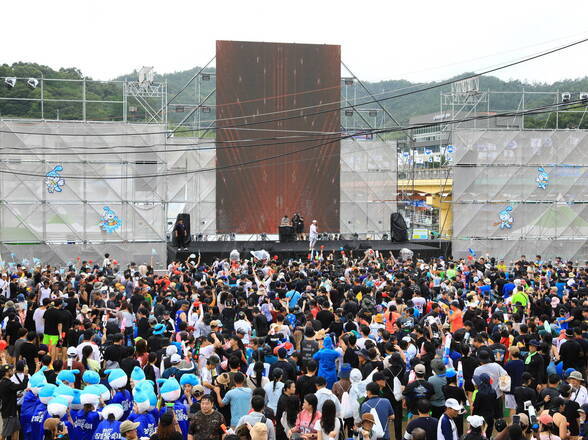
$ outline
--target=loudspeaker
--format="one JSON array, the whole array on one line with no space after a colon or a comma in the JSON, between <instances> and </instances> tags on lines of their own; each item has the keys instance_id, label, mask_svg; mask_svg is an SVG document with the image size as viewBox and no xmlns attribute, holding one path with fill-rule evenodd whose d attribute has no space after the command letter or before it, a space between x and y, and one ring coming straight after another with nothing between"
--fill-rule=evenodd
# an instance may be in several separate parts
<instances>
[{"instance_id":1,"label":"loudspeaker","mask_svg":"<svg viewBox=\"0 0 588 440\"><path fill-rule=\"evenodd\" d=\"M176 223L181 219L182 219L186 228L186 232L187 236L185 244L187 245L187 244L191 242L191 233L190 218L190 214L186 213L179 213L176 219ZM174 244L177 245L175 237L174 238Z\"/></svg>"},{"instance_id":2,"label":"loudspeaker","mask_svg":"<svg viewBox=\"0 0 588 440\"><path fill-rule=\"evenodd\" d=\"M408 241L408 232L406 223L403 217L400 213L392 213L390 217L391 241L396 242L404 242Z\"/></svg>"},{"instance_id":3,"label":"loudspeaker","mask_svg":"<svg viewBox=\"0 0 588 440\"><path fill-rule=\"evenodd\" d=\"M294 228L291 226L279 226L279 241L280 243L289 242L294 242L296 238L295 231L294 233Z\"/></svg>"}]
</instances>

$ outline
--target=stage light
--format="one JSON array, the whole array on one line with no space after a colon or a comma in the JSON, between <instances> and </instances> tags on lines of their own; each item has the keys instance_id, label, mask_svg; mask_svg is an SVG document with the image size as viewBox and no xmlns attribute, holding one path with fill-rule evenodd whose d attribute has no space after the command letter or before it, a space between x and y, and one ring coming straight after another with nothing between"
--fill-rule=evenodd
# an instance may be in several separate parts
<instances>
[{"instance_id":1,"label":"stage light","mask_svg":"<svg viewBox=\"0 0 588 440\"><path fill-rule=\"evenodd\" d=\"M175 112L179 113L183 113L185 110L184 106L176 106L175 108Z\"/></svg>"},{"instance_id":2,"label":"stage light","mask_svg":"<svg viewBox=\"0 0 588 440\"><path fill-rule=\"evenodd\" d=\"M353 110L345 110L344 115L349 117L352 116L353 116Z\"/></svg>"},{"instance_id":3,"label":"stage light","mask_svg":"<svg viewBox=\"0 0 588 440\"><path fill-rule=\"evenodd\" d=\"M368 116L371 117L376 117L377 115L377 110L369 110L368 112Z\"/></svg>"},{"instance_id":4,"label":"stage light","mask_svg":"<svg viewBox=\"0 0 588 440\"><path fill-rule=\"evenodd\" d=\"M235 241L236 239L236 234L232 232L232 233L229 234L230 241Z\"/></svg>"},{"instance_id":5,"label":"stage light","mask_svg":"<svg viewBox=\"0 0 588 440\"><path fill-rule=\"evenodd\" d=\"M382 236L382 240L385 241L387 241L389 238L388 234L386 233L385 232Z\"/></svg>"},{"instance_id":6,"label":"stage light","mask_svg":"<svg viewBox=\"0 0 588 440\"><path fill-rule=\"evenodd\" d=\"M565 92L561 94L561 98L563 103L565 103L570 102L571 98L571 94L569 92Z\"/></svg>"},{"instance_id":7,"label":"stage light","mask_svg":"<svg viewBox=\"0 0 588 440\"><path fill-rule=\"evenodd\" d=\"M358 240L359 238L359 237L358 233L353 233L352 236L353 240Z\"/></svg>"},{"instance_id":8,"label":"stage light","mask_svg":"<svg viewBox=\"0 0 588 440\"><path fill-rule=\"evenodd\" d=\"M583 92L579 94L579 99L584 103L588 101L588 92Z\"/></svg>"},{"instance_id":9,"label":"stage light","mask_svg":"<svg viewBox=\"0 0 588 440\"><path fill-rule=\"evenodd\" d=\"M198 235L197 233L196 240L197 241L203 241L203 235L204 234L200 233Z\"/></svg>"},{"instance_id":10,"label":"stage light","mask_svg":"<svg viewBox=\"0 0 588 440\"><path fill-rule=\"evenodd\" d=\"M201 74L201 79L204 81L209 81L210 79L210 74L204 73L205 74Z\"/></svg>"},{"instance_id":11,"label":"stage light","mask_svg":"<svg viewBox=\"0 0 588 440\"><path fill-rule=\"evenodd\" d=\"M6 77L4 83L6 88L14 88L14 87L16 84L16 78L14 77Z\"/></svg>"},{"instance_id":12,"label":"stage light","mask_svg":"<svg viewBox=\"0 0 588 440\"><path fill-rule=\"evenodd\" d=\"M26 83L29 88L32 89L36 89L37 85L38 87L39 82L37 79L33 78L29 78Z\"/></svg>"},{"instance_id":13,"label":"stage light","mask_svg":"<svg viewBox=\"0 0 588 440\"><path fill-rule=\"evenodd\" d=\"M209 113L211 112L211 108L208 106L202 106L200 110L201 110L202 113Z\"/></svg>"},{"instance_id":14,"label":"stage light","mask_svg":"<svg viewBox=\"0 0 588 440\"><path fill-rule=\"evenodd\" d=\"M351 78L345 78L344 81L344 83L346 86L350 86L354 84L354 80Z\"/></svg>"},{"instance_id":15,"label":"stage light","mask_svg":"<svg viewBox=\"0 0 588 440\"><path fill-rule=\"evenodd\" d=\"M263 241L268 241L268 237L266 233L261 233L260 236L260 240Z\"/></svg>"}]
</instances>

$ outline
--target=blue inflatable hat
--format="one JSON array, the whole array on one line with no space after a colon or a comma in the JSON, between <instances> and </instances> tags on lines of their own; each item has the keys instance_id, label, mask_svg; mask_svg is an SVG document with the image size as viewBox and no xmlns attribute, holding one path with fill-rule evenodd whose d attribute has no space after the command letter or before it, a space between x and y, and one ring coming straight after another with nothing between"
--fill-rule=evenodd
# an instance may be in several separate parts
<instances>
[{"instance_id":1,"label":"blue inflatable hat","mask_svg":"<svg viewBox=\"0 0 588 440\"><path fill-rule=\"evenodd\" d=\"M44 371L48 368L44 365L42 368L31 376L29 382L29 387L34 394L38 395L40 390L47 384L46 375L45 377Z\"/></svg>"},{"instance_id":2,"label":"blue inflatable hat","mask_svg":"<svg viewBox=\"0 0 588 440\"><path fill-rule=\"evenodd\" d=\"M103 419L107 419L109 415L113 415L115 419L116 420L120 420L122 417L124 413L124 409L122 405L120 404L110 404L105 406L101 412L101 416Z\"/></svg>"},{"instance_id":3,"label":"blue inflatable hat","mask_svg":"<svg viewBox=\"0 0 588 440\"><path fill-rule=\"evenodd\" d=\"M57 389L57 386L53 384L47 384L41 388L39 392L39 399L42 403L47 404L48 404L50 400L54 397L55 390Z\"/></svg>"},{"instance_id":4,"label":"blue inflatable hat","mask_svg":"<svg viewBox=\"0 0 588 440\"><path fill-rule=\"evenodd\" d=\"M62 418L66 413L70 402L62 396L58 396L60 397L55 397L48 402L47 407L47 412L52 416Z\"/></svg>"},{"instance_id":5,"label":"blue inflatable hat","mask_svg":"<svg viewBox=\"0 0 588 440\"><path fill-rule=\"evenodd\" d=\"M96 385L87 385L81 393L80 397L80 401L82 405L89 404L96 406L99 404L101 396L101 391L102 391L100 387Z\"/></svg>"},{"instance_id":6,"label":"blue inflatable hat","mask_svg":"<svg viewBox=\"0 0 588 440\"><path fill-rule=\"evenodd\" d=\"M182 387L187 384L194 386L199 385L199 380L195 374L184 374L180 379L180 384Z\"/></svg>"},{"instance_id":7,"label":"blue inflatable hat","mask_svg":"<svg viewBox=\"0 0 588 440\"><path fill-rule=\"evenodd\" d=\"M178 400L181 394L181 388L179 382L174 378L166 379L159 379L157 382L163 385L160 388L160 392L161 396L165 401L170 402Z\"/></svg>"},{"instance_id":8,"label":"blue inflatable hat","mask_svg":"<svg viewBox=\"0 0 588 440\"><path fill-rule=\"evenodd\" d=\"M148 394L147 393L140 390L135 393L134 394L134 400L137 406L137 411L139 414L144 413L148 411L151 405Z\"/></svg>"},{"instance_id":9,"label":"blue inflatable hat","mask_svg":"<svg viewBox=\"0 0 588 440\"><path fill-rule=\"evenodd\" d=\"M117 390L115 389L120 389L126 386L128 381L128 377L124 370L118 368L106 370L103 372L108 375L108 382L111 388Z\"/></svg>"},{"instance_id":10,"label":"blue inflatable hat","mask_svg":"<svg viewBox=\"0 0 588 440\"><path fill-rule=\"evenodd\" d=\"M90 370L86 370L83 374L82 378L85 383L89 385L95 385L100 383L100 376L97 372Z\"/></svg>"},{"instance_id":11,"label":"blue inflatable hat","mask_svg":"<svg viewBox=\"0 0 588 440\"><path fill-rule=\"evenodd\" d=\"M76 379L76 375L80 373L80 371L76 369L72 370L63 370L58 373L57 378L58 382L56 383L64 382L70 384L74 384Z\"/></svg>"},{"instance_id":12,"label":"blue inflatable hat","mask_svg":"<svg viewBox=\"0 0 588 440\"><path fill-rule=\"evenodd\" d=\"M131 378L134 382L136 386L140 381L144 381L146 377L144 371L140 368L141 367L135 366L131 374Z\"/></svg>"}]
</instances>

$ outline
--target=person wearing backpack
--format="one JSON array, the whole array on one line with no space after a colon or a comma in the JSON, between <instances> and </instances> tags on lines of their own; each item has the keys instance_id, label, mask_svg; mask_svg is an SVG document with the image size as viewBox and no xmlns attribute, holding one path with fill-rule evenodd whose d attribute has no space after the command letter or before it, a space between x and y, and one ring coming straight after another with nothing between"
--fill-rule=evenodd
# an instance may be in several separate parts
<instances>
[{"instance_id":1,"label":"person wearing backpack","mask_svg":"<svg viewBox=\"0 0 588 440\"><path fill-rule=\"evenodd\" d=\"M382 391L383 391L383 396L389 400L395 413L394 426L395 438L400 439L402 435L402 418L401 416L403 412L402 399L402 394L404 382L405 365L399 352L393 352L387 359L385 362L388 366L382 371L385 377L386 384ZM394 347L387 347L387 350Z\"/></svg>"}]
</instances>

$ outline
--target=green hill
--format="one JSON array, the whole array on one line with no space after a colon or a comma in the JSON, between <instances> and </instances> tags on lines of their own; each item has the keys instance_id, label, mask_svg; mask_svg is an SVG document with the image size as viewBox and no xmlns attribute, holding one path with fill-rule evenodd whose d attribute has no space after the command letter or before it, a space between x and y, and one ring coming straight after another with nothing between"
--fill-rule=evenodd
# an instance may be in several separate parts
<instances>
[{"instance_id":1,"label":"green hill","mask_svg":"<svg viewBox=\"0 0 588 440\"><path fill-rule=\"evenodd\" d=\"M480 89L498 92L516 92L509 94L491 96L490 111L512 110L520 107L521 91L532 92L560 91L579 92L588 91L588 78L559 81L551 84L543 83L525 83L517 80L507 81L491 76L480 78ZM381 103L400 123L406 123L411 116L440 111L440 91L449 91L447 86L401 97L386 100ZM62 68L56 71L49 67L32 63L16 63L0 65L0 76L36 77L70 79L84 79L82 72L76 68ZM213 91L215 82L213 75L209 81L200 81L200 91L193 82L174 100L174 104L186 104L185 108L170 107L168 119L172 125L185 117L193 105ZM364 82L368 89L379 98L383 98L428 87L436 83L415 84L405 80L389 80L371 83ZM41 102L10 101L0 100L0 117L41 118ZM82 104L75 102L44 102L43 114L46 119L82 119L83 111ZM82 99L81 82L53 82L45 81L44 98L55 99ZM122 100L122 84L91 82L87 76L86 98L90 100ZM89 103L86 107L86 117L90 120L122 120L122 104ZM167 81L169 99L183 88L200 67L189 70L156 75L156 81ZM0 86L0 97L23 97L40 98L40 88L30 90L21 80L13 90ZM582 118L583 114L560 115L560 128L576 127L581 123L581 128L588 128L588 118ZM555 118L542 115L526 119L526 127L537 127L554 128ZM553 95L525 95L525 108L553 103ZM129 107L136 106L138 111L129 113L129 120L143 121L145 117L139 106L129 102ZM214 118L214 109L209 113L200 113L202 125ZM137 80L137 71L114 79L117 80ZM360 86L355 86L358 100L367 95ZM391 121L385 119L379 122L385 126L394 126ZM206 103L215 105L214 93ZM363 107L377 108L376 103ZM195 118L190 118L189 123L195 122ZM212 68L205 72L215 72ZM465 72L461 77L469 75Z\"/></svg>"}]
</instances>

